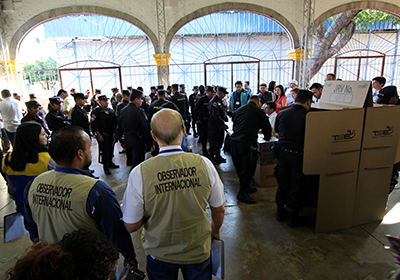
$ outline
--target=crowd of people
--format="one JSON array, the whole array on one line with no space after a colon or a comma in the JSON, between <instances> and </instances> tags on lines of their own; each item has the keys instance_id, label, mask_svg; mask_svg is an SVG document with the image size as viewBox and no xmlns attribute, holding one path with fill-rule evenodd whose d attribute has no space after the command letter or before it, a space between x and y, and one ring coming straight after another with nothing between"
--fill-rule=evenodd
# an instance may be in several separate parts
<instances>
[{"instance_id":1,"label":"crowd of people","mask_svg":"<svg viewBox=\"0 0 400 280\"><path fill-rule=\"evenodd\" d=\"M259 155L257 141L260 129L267 142L273 134L280 139L274 151L277 161L274 174L278 183L276 199L278 221L287 221L288 226L295 227L303 223L299 213L307 193L308 179L302 172L302 166L306 115L311 108L311 104L321 99L323 86L314 82L309 89L298 89L296 80L291 80L287 89L273 81L261 84L257 94L251 91L249 82L236 81L234 91L230 93L222 86L193 86L193 92L188 97L183 84L173 84L165 89L162 85L150 88L151 94L146 96L142 88L112 89L111 99L97 90L92 98L90 92L82 93L61 89L56 96L49 98L47 115L32 93L24 111L7 89L1 92L0 112L4 125L2 130L11 143L12 150L5 155L2 161L2 174L7 181L9 193L24 216L25 227L35 245L30 253L17 262L16 267L8 272L9 279L22 279L24 274L32 273L41 279L56 277L62 279L81 279L77 268L83 264L75 260L81 238L100 240L94 246L103 246L108 251L102 272L107 280L113 278L117 251L123 255L125 263L137 268L138 264L130 233L143 228L143 244L147 257L147 272L150 279L176 279L180 269L185 279L211 279L210 247L212 239L220 239L220 231L224 218L224 188L215 166L227 162L221 155L222 146L230 152L239 181L238 201L249 204L257 203L250 195L258 190L251 184ZM119 141L126 156L126 165L131 166L122 209L111 186L92 175L91 136L97 139L99 150L99 160L106 175L119 166L113 162L115 142ZM381 104L399 104L397 88L393 86L384 87L385 79L377 76L373 81L375 101ZM192 134L202 146L202 156L189 152L185 139ZM49 254L57 268L47 269L49 263L41 254ZM229 117L233 123L230 139L225 139ZM76 249L69 240L73 235L78 239ZM31 265L39 265L43 270L28 271ZM206 205L211 209L211 225L207 217ZM145 161L145 152L151 152L152 157ZM93 258L101 259L104 255L92 253ZM326 79L336 79L332 73ZM398 164L393 173L397 176Z\"/></svg>"}]
</instances>

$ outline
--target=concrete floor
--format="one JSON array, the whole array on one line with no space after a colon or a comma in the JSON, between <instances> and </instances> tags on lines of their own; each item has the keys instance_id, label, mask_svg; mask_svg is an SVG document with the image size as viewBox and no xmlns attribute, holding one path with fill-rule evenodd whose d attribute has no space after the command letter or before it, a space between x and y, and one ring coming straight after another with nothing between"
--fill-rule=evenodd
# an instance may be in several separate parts
<instances>
[{"instance_id":1,"label":"concrete floor","mask_svg":"<svg viewBox=\"0 0 400 280\"><path fill-rule=\"evenodd\" d=\"M400 197L400 191L397 187L390 196L387 209L387 214L382 222L376 222L344 230L326 233L315 233L313 228L304 227L290 228L284 223L276 221L276 210L274 199L276 188L258 188L257 192L251 195L258 202L254 205L248 205L237 202L238 180L230 156L224 155L227 159L227 163L216 166L225 187L226 211L225 221L221 229L221 237L225 241L226 253L226 279L232 280L291 279L379 279L386 279L391 271L398 268L393 262L391 255L384 247L387 243L384 235L388 233L394 235L400 235L400 207L397 203ZM93 161L92 168L96 170L95 174L108 183L112 187L121 203L130 168L125 166L125 155L117 152L121 149L117 144L115 148L115 161L122 168L112 170L112 175L106 176L102 171L101 165L97 163L97 142L92 141ZM28 234L7 243L0 242L0 280L5 271L13 265L17 259L31 244ZM3 216L14 212L15 205L8 197L5 182L0 178L0 228L4 227ZM145 255L139 240L139 233L134 233L133 238L141 269L145 271ZM196 139L190 136L188 141L195 153L199 152L201 148ZM3 241L3 230L0 230L0 237Z\"/></svg>"}]
</instances>

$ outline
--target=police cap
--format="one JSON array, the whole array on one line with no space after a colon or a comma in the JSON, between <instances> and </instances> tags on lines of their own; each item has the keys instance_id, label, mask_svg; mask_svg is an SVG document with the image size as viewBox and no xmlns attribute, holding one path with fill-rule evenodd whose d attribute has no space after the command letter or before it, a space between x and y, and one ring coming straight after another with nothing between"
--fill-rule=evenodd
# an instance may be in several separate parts
<instances>
[{"instance_id":1,"label":"police cap","mask_svg":"<svg viewBox=\"0 0 400 280\"><path fill-rule=\"evenodd\" d=\"M41 105L36 101L27 101L29 102L25 102L27 109L35 107L40 107Z\"/></svg>"},{"instance_id":2,"label":"police cap","mask_svg":"<svg viewBox=\"0 0 400 280\"><path fill-rule=\"evenodd\" d=\"M49 102L52 104L58 104L56 105L63 103L63 100L58 96L54 96L56 97L51 97L49 98Z\"/></svg>"},{"instance_id":3,"label":"police cap","mask_svg":"<svg viewBox=\"0 0 400 280\"><path fill-rule=\"evenodd\" d=\"M136 89L132 89L132 92L130 96L130 101L132 101L136 99L137 98L141 98L142 94L142 92Z\"/></svg>"}]
</instances>

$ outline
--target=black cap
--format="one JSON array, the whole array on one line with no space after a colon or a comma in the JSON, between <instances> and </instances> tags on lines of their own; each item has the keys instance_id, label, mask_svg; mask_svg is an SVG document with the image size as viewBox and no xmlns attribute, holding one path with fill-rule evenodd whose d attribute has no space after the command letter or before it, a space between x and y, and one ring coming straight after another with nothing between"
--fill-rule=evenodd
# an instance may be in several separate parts
<instances>
[{"instance_id":1,"label":"black cap","mask_svg":"<svg viewBox=\"0 0 400 280\"><path fill-rule=\"evenodd\" d=\"M195 90L199 90L199 87L198 86L194 86L192 90L194 91Z\"/></svg>"},{"instance_id":2,"label":"black cap","mask_svg":"<svg viewBox=\"0 0 400 280\"><path fill-rule=\"evenodd\" d=\"M206 92L215 92L215 90L214 86L207 86L206 88Z\"/></svg>"},{"instance_id":3,"label":"black cap","mask_svg":"<svg viewBox=\"0 0 400 280\"><path fill-rule=\"evenodd\" d=\"M56 97L50 97L49 100L51 104L58 104L56 105L63 103L62 99L58 96L54 96Z\"/></svg>"},{"instance_id":4,"label":"black cap","mask_svg":"<svg viewBox=\"0 0 400 280\"><path fill-rule=\"evenodd\" d=\"M95 89L95 93L101 93L101 89Z\"/></svg>"},{"instance_id":5,"label":"black cap","mask_svg":"<svg viewBox=\"0 0 400 280\"><path fill-rule=\"evenodd\" d=\"M140 86L136 89L142 92L144 91L143 87ZM131 88L132 90L132 87Z\"/></svg>"},{"instance_id":6,"label":"black cap","mask_svg":"<svg viewBox=\"0 0 400 280\"><path fill-rule=\"evenodd\" d=\"M13 93L13 95L14 97L18 96L18 93Z\"/></svg>"},{"instance_id":7,"label":"black cap","mask_svg":"<svg viewBox=\"0 0 400 280\"><path fill-rule=\"evenodd\" d=\"M127 86L128 91L129 90L132 90L133 87L131 86Z\"/></svg>"},{"instance_id":8,"label":"black cap","mask_svg":"<svg viewBox=\"0 0 400 280\"><path fill-rule=\"evenodd\" d=\"M164 85L158 85L157 88L157 90L164 90Z\"/></svg>"},{"instance_id":9,"label":"black cap","mask_svg":"<svg viewBox=\"0 0 400 280\"><path fill-rule=\"evenodd\" d=\"M84 94L82 93L75 93L71 95L75 98L73 99L85 99L89 98Z\"/></svg>"},{"instance_id":10,"label":"black cap","mask_svg":"<svg viewBox=\"0 0 400 280\"><path fill-rule=\"evenodd\" d=\"M185 88L185 85L184 84L180 84L179 87L181 88Z\"/></svg>"},{"instance_id":11,"label":"black cap","mask_svg":"<svg viewBox=\"0 0 400 280\"><path fill-rule=\"evenodd\" d=\"M122 95L125 96L130 96L130 91L128 90L122 90Z\"/></svg>"},{"instance_id":12,"label":"black cap","mask_svg":"<svg viewBox=\"0 0 400 280\"><path fill-rule=\"evenodd\" d=\"M110 90L112 91L115 92L113 91L118 91L118 88L115 87Z\"/></svg>"},{"instance_id":13,"label":"black cap","mask_svg":"<svg viewBox=\"0 0 400 280\"><path fill-rule=\"evenodd\" d=\"M172 89L176 89L177 91L178 87L178 84L173 84L171 85Z\"/></svg>"},{"instance_id":14,"label":"black cap","mask_svg":"<svg viewBox=\"0 0 400 280\"><path fill-rule=\"evenodd\" d=\"M57 96L59 96L63 93L67 93L67 91L63 89L60 89L58 92Z\"/></svg>"},{"instance_id":15,"label":"black cap","mask_svg":"<svg viewBox=\"0 0 400 280\"><path fill-rule=\"evenodd\" d=\"M167 88L167 90L171 90L172 89L171 85L168 85Z\"/></svg>"},{"instance_id":16,"label":"black cap","mask_svg":"<svg viewBox=\"0 0 400 280\"><path fill-rule=\"evenodd\" d=\"M300 89L297 94L296 99L299 98L305 98L311 100L313 99L313 92L312 92L309 90Z\"/></svg>"},{"instance_id":17,"label":"black cap","mask_svg":"<svg viewBox=\"0 0 400 280\"><path fill-rule=\"evenodd\" d=\"M142 94L142 92L136 89L132 89L132 92L130 96L130 101L132 101L136 99L137 98L141 98Z\"/></svg>"},{"instance_id":18,"label":"black cap","mask_svg":"<svg viewBox=\"0 0 400 280\"><path fill-rule=\"evenodd\" d=\"M105 95L98 95L97 99L99 100L97 101L105 101L110 99Z\"/></svg>"},{"instance_id":19,"label":"black cap","mask_svg":"<svg viewBox=\"0 0 400 280\"><path fill-rule=\"evenodd\" d=\"M29 98L33 98L36 99L35 93L30 93L29 96Z\"/></svg>"},{"instance_id":20,"label":"black cap","mask_svg":"<svg viewBox=\"0 0 400 280\"><path fill-rule=\"evenodd\" d=\"M29 102L25 102L27 109L34 107L40 107L41 105L36 101L27 101Z\"/></svg>"},{"instance_id":21,"label":"black cap","mask_svg":"<svg viewBox=\"0 0 400 280\"><path fill-rule=\"evenodd\" d=\"M151 86L150 89L152 90L156 90L156 87L155 86Z\"/></svg>"},{"instance_id":22,"label":"black cap","mask_svg":"<svg viewBox=\"0 0 400 280\"><path fill-rule=\"evenodd\" d=\"M70 91L72 92L77 90L75 88L71 88Z\"/></svg>"},{"instance_id":23,"label":"black cap","mask_svg":"<svg viewBox=\"0 0 400 280\"><path fill-rule=\"evenodd\" d=\"M223 92L224 94L228 94L227 89L225 87L219 86L217 89L218 92Z\"/></svg>"},{"instance_id":24,"label":"black cap","mask_svg":"<svg viewBox=\"0 0 400 280\"><path fill-rule=\"evenodd\" d=\"M390 99L394 96L398 95L396 86L386 86L379 91L378 98L376 102L376 103L380 104L384 104L388 103Z\"/></svg>"}]
</instances>

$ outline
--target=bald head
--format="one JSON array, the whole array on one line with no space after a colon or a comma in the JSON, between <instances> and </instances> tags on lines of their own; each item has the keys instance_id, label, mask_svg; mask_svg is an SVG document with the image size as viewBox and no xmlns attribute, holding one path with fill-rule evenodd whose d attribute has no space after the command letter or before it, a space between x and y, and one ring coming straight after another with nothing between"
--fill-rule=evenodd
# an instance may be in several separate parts
<instances>
[{"instance_id":1,"label":"bald head","mask_svg":"<svg viewBox=\"0 0 400 280\"><path fill-rule=\"evenodd\" d=\"M154 115L151 120L151 127L153 136L155 136L156 140L160 146L171 145L181 145L184 130L183 121L180 113L174 110L168 109L162 109Z\"/></svg>"}]
</instances>

